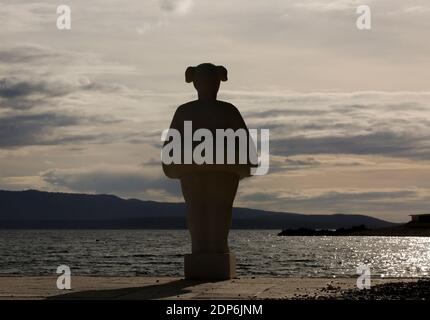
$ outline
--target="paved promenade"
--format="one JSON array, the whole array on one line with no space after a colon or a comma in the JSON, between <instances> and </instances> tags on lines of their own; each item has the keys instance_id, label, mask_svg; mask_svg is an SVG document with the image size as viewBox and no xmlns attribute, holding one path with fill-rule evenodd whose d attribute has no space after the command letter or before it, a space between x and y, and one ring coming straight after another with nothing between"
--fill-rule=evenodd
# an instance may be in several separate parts
<instances>
[{"instance_id":1,"label":"paved promenade","mask_svg":"<svg viewBox=\"0 0 430 320\"><path fill-rule=\"evenodd\" d=\"M356 279L352 278L344 279L316 278L240 278L226 281L214 282L202 282L186 281L180 278L164 277L96 277L72 276L72 290L58 290L56 286L57 277L0 277L0 299L124 299L269 299L283 299L314 298L337 295L341 290L356 289ZM372 285L391 282L416 281L404 279L372 279Z\"/></svg>"}]
</instances>

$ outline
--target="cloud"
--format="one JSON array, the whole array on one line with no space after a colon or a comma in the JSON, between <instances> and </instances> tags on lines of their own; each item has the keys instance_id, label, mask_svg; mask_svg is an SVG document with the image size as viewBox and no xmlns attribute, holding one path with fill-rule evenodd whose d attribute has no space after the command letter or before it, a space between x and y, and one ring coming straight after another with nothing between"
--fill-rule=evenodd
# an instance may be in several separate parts
<instances>
[{"instance_id":1,"label":"cloud","mask_svg":"<svg viewBox=\"0 0 430 320\"><path fill-rule=\"evenodd\" d=\"M90 135L59 135L55 133L55 129L78 125L82 120L78 117L69 115L54 113L37 113L39 114L17 115L13 115L0 117L0 148L13 148L34 145L50 145L68 143L74 142L75 143L96 138Z\"/></svg>"},{"instance_id":2,"label":"cloud","mask_svg":"<svg viewBox=\"0 0 430 320\"><path fill-rule=\"evenodd\" d=\"M32 45L21 45L10 48L6 48L0 49L0 63L11 64L26 64L31 63L37 61L42 62L51 61L60 57L67 57L70 55L59 55L59 53L53 50L49 50L40 46Z\"/></svg>"},{"instance_id":3,"label":"cloud","mask_svg":"<svg viewBox=\"0 0 430 320\"><path fill-rule=\"evenodd\" d=\"M315 195L307 195L303 194L289 195L277 192L273 193L257 192L241 195L241 200L244 200L254 202L279 202L283 205L292 206L302 206L307 209L311 207L323 209L330 208L337 204L341 203L343 205L355 203L364 203L370 206L382 201L384 203L394 200L402 201L419 198L419 193L414 190L397 190L395 191L383 191L347 192L331 191Z\"/></svg>"},{"instance_id":4,"label":"cloud","mask_svg":"<svg viewBox=\"0 0 430 320\"><path fill-rule=\"evenodd\" d=\"M401 7L392 7L395 9L386 12L387 15L398 15L396 16L402 15L404 16L405 14L410 15L424 15L430 12L430 7L426 5L420 5L416 4L418 5L412 5Z\"/></svg>"},{"instance_id":5,"label":"cloud","mask_svg":"<svg viewBox=\"0 0 430 320\"><path fill-rule=\"evenodd\" d=\"M30 109L37 106L55 106L59 104L64 96L74 93L84 93L87 91L102 92L107 92L111 93L120 91L120 87L102 83L93 82L83 77L77 81L67 81L53 77L47 77L43 81L38 77L30 75L26 77L12 77L0 79L0 108L19 109Z\"/></svg>"},{"instance_id":6,"label":"cloud","mask_svg":"<svg viewBox=\"0 0 430 320\"><path fill-rule=\"evenodd\" d=\"M272 203L280 200L280 195L276 193L270 192L272 193L257 192L253 192L255 193L249 193L240 195L240 200L249 202L253 203L257 202L258 203L264 203L268 202Z\"/></svg>"},{"instance_id":7,"label":"cloud","mask_svg":"<svg viewBox=\"0 0 430 320\"><path fill-rule=\"evenodd\" d=\"M430 12L430 7L428 6L416 5L414 6L409 6L405 8L404 8L403 12L408 13L415 13L422 14Z\"/></svg>"},{"instance_id":8,"label":"cloud","mask_svg":"<svg viewBox=\"0 0 430 320\"><path fill-rule=\"evenodd\" d=\"M368 155L381 155L395 157L402 157L416 159L423 159L430 160L430 136L418 136L411 132L404 134L393 132L377 132L362 135L342 136L310 137L301 136L271 141L271 152L276 155L283 155L287 156L294 155L317 154L345 154Z\"/></svg>"},{"instance_id":9,"label":"cloud","mask_svg":"<svg viewBox=\"0 0 430 320\"><path fill-rule=\"evenodd\" d=\"M36 82L24 81L19 81L15 79L10 79L4 78L0 80L0 97L7 98L15 98L21 96L28 96L33 94L52 95L64 94L69 92L54 90L60 88L52 88L48 86L46 82L40 81Z\"/></svg>"},{"instance_id":10,"label":"cloud","mask_svg":"<svg viewBox=\"0 0 430 320\"><path fill-rule=\"evenodd\" d=\"M75 90L71 85L58 82L48 82L43 80L29 79L19 79L15 77L7 78L0 79L0 108L21 109L29 109L37 105L47 105L53 102L48 100L69 94Z\"/></svg>"},{"instance_id":11,"label":"cloud","mask_svg":"<svg viewBox=\"0 0 430 320\"><path fill-rule=\"evenodd\" d=\"M184 14L189 12L190 11L193 4L193 0L159 0L160 6L160 7L163 11L171 13L171 12L176 13Z\"/></svg>"},{"instance_id":12,"label":"cloud","mask_svg":"<svg viewBox=\"0 0 430 320\"><path fill-rule=\"evenodd\" d=\"M341 191L330 191L308 195L303 193L291 194L285 194L282 192L253 192L242 194L239 197L241 201L246 201L247 205L262 208L276 208L276 210L288 212L305 212L309 214L331 214L336 213L365 214L393 221L402 222L407 221L406 215L415 212L425 212L430 199L428 190L424 193L413 190L391 190L387 191L379 190L369 190L363 191L358 190L349 192Z\"/></svg>"},{"instance_id":13,"label":"cloud","mask_svg":"<svg viewBox=\"0 0 430 320\"><path fill-rule=\"evenodd\" d=\"M359 6L364 4L368 5L373 1L371 0L367 0L365 4L362 0L330 0L322 1L306 0L299 3L294 4L295 7L315 11L321 11L325 12L330 11L339 11L355 9ZM356 11L351 11L354 12Z\"/></svg>"},{"instance_id":14,"label":"cloud","mask_svg":"<svg viewBox=\"0 0 430 320\"><path fill-rule=\"evenodd\" d=\"M41 146L83 143L111 143L131 133L122 132L119 126L112 129L113 125L123 121L111 111L119 101L131 101L135 98L129 97L133 92L124 86L109 81L95 80L91 79L87 73L99 73L105 63L92 54L68 52L36 45L6 47L0 50L0 69L2 73L0 80L0 147L7 148L14 148L37 145ZM111 73L115 68L108 66L105 71ZM121 73L121 66L115 71Z\"/></svg>"},{"instance_id":15,"label":"cloud","mask_svg":"<svg viewBox=\"0 0 430 320\"><path fill-rule=\"evenodd\" d=\"M321 165L321 162L318 161L313 158L309 158L305 159L285 159L285 163L288 165L297 166L317 166Z\"/></svg>"},{"instance_id":16,"label":"cloud","mask_svg":"<svg viewBox=\"0 0 430 320\"><path fill-rule=\"evenodd\" d=\"M51 4L39 2L35 3L19 3L19 1L15 1L11 4L5 3L0 3L0 21L2 21L2 31L15 32L29 32L37 30L40 30L43 25L48 25L51 21L55 21L55 7Z\"/></svg>"},{"instance_id":17,"label":"cloud","mask_svg":"<svg viewBox=\"0 0 430 320\"><path fill-rule=\"evenodd\" d=\"M100 55L90 52L59 49L52 47L29 43L25 44L5 44L0 50L0 70L5 78L5 74L9 77L39 77L45 79L46 77L71 81L83 76L87 77L91 74L98 74L102 73L115 74L129 74L134 72L134 69L127 65L104 61Z\"/></svg>"},{"instance_id":18,"label":"cloud","mask_svg":"<svg viewBox=\"0 0 430 320\"><path fill-rule=\"evenodd\" d=\"M66 189L73 191L97 193L106 193L124 195L133 195L138 194L142 196L146 193L154 191L158 191L159 195L165 192L167 196L180 197L181 193L178 180L173 180L165 178L161 172L161 166L147 166L143 167L115 166L116 167L100 165L96 168L72 169L54 169L46 171L41 175L44 181L57 188Z\"/></svg>"},{"instance_id":19,"label":"cloud","mask_svg":"<svg viewBox=\"0 0 430 320\"><path fill-rule=\"evenodd\" d=\"M156 29L164 27L168 27L170 21L173 15L180 16L186 15L191 11L193 4L193 0L158 0L159 9L161 14L154 14L150 17L147 17L144 22L140 23L140 26L136 27L136 32L140 35L145 35L152 31L156 31Z\"/></svg>"},{"instance_id":20,"label":"cloud","mask_svg":"<svg viewBox=\"0 0 430 320\"><path fill-rule=\"evenodd\" d=\"M386 192L382 191L366 192L328 192L317 196L311 197L284 197L288 201L296 201L300 202L305 201L311 201L317 203L321 205L325 205L328 203L333 203L338 202L342 199L344 201L375 201L386 200L411 198L415 198L419 195L416 191L408 190L402 190L400 191L394 191Z\"/></svg>"},{"instance_id":21,"label":"cloud","mask_svg":"<svg viewBox=\"0 0 430 320\"><path fill-rule=\"evenodd\" d=\"M430 111L428 99L429 93L413 93L409 92L399 93L378 92L346 93L329 93L296 94L294 93L276 94L272 96L256 95L232 95L231 99L238 107L245 104L248 108L244 114L244 118L250 128L270 129L271 143L271 154L282 156L328 154L377 155L426 160L430 159ZM266 105L272 106L268 111Z\"/></svg>"}]
</instances>

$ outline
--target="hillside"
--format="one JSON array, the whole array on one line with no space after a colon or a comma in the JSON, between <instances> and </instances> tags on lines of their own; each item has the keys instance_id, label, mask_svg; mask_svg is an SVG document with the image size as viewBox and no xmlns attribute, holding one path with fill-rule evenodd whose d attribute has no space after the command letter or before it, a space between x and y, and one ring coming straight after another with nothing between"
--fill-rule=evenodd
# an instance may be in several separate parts
<instances>
[{"instance_id":1,"label":"hillside","mask_svg":"<svg viewBox=\"0 0 430 320\"><path fill-rule=\"evenodd\" d=\"M44 192L33 190L25 191L0 191L0 228L6 229L11 228L113 228L162 229L186 228L185 209L185 203L169 203L131 199L124 199L111 195L97 195ZM234 208L232 228L253 229L316 228L338 228L365 225L368 229L376 228L393 227L395 224L368 216L340 214L330 215L308 215L284 212L276 212L244 208Z\"/></svg>"}]
</instances>

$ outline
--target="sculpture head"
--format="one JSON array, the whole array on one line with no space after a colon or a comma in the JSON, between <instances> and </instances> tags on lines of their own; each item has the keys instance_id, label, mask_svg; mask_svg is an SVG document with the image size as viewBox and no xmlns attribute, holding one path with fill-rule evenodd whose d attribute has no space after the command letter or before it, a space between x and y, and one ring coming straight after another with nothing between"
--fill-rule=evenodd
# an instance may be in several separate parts
<instances>
[{"instance_id":1,"label":"sculpture head","mask_svg":"<svg viewBox=\"0 0 430 320\"><path fill-rule=\"evenodd\" d=\"M198 93L199 99L208 100L212 99L216 99L217 94L220 86L220 81L227 81L227 69L222 66L217 66L213 64L209 63L204 63L194 67L187 67L185 74L185 79L187 83L193 82L193 84Z\"/></svg>"}]
</instances>

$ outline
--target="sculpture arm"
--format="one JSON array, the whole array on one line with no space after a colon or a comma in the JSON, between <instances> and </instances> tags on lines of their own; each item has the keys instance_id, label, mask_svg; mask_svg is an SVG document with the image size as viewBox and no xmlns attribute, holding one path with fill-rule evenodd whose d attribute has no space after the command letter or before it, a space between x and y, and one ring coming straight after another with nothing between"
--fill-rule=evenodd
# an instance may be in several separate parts
<instances>
[{"instance_id":1,"label":"sculpture arm","mask_svg":"<svg viewBox=\"0 0 430 320\"><path fill-rule=\"evenodd\" d=\"M183 128L182 113L182 108L180 107L179 106L177 110L176 110L170 125L169 129L174 129L178 130L181 134L182 137ZM166 164L162 163L162 166L164 174L168 177L172 179L178 179L180 174L179 174L178 170L180 166L173 164ZM164 142L163 147L170 142L167 140L165 141Z\"/></svg>"}]
</instances>

